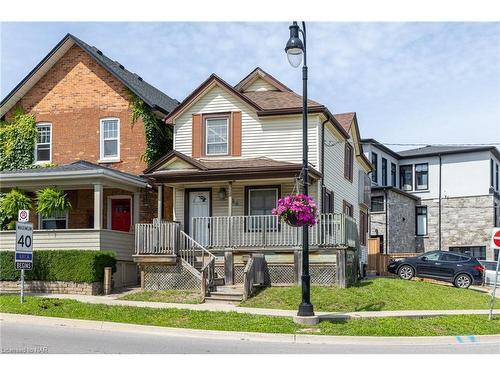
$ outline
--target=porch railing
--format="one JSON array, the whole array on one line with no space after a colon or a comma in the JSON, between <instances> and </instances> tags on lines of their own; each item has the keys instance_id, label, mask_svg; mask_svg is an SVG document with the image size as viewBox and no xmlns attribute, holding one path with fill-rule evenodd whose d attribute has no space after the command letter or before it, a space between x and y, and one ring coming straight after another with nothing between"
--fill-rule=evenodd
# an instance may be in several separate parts
<instances>
[{"instance_id":1,"label":"porch railing","mask_svg":"<svg viewBox=\"0 0 500 375\"><path fill-rule=\"evenodd\" d=\"M278 216L272 215L256 215L253 216L196 217L192 219L192 237L205 247L214 249L233 248L262 248L266 247L277 248L300 247L302 243L302 228L290 226L282 222ZM357 228L356 222L351 218L343 214L321 214L316 225L309 228L309 242L311 246L337 247L342 246L356 247Z\"/></svg>"}]
</instances>

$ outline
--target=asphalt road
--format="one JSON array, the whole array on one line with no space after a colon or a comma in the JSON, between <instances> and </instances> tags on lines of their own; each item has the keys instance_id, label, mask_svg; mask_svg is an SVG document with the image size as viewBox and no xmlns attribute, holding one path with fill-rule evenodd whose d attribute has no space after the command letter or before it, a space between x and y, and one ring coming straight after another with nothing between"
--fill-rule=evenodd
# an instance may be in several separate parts
<instances>
[{"instance_id":1,"label":"asphalt road","mask_svg":"<svg viewBox=\"0 0 500 375\"><path fill-rule=\"evenodd\" d=\"M492 353L500 353L500 343L474 343L466 342L462 343L416 344L406 344L400 345L362 342L349 344L341 343L315 344L245 340L240 338L216 337L185 337L162 333L117 331L101 329L72 327L61 325L35 323L37 324L2 321L0 325L0 344L2 353L74 353L163 353L167 354L190 353L272 353L276 354L297 353L311 354L332 353L358 353L362 354L381 353L454 353L458 354L469 353L481 354Z\"/></svg>"}]
</instances>

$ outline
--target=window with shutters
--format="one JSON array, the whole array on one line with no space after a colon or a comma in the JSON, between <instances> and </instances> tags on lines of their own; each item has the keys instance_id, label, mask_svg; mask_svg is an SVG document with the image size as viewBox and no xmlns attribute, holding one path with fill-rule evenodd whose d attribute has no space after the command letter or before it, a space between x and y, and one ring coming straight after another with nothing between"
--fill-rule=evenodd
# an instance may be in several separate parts
<instances>
[{"instance_id":1,"label":"window with shutters","mask_svg":"<svg viewBox=\"0 0 500 375\"><path fill-rule=\"evenodd\" d=\"M225 155L229 155L229 116L227 115L214 117L210 116L205 118L205 155L210 156Z\"/></svg>"},{"instance_id":2,"label":"window with shutters","mask_svg":"<svg viewBox=\"0 0 500 375\"><path fill-rule=\"evenodd\" d=\"M346 142L345 147L344 169L344 177L348 180L352 182L353 180L353 164L354 162L353 157L354 155L353 148L350 144Z\"/></svg>"}]
</instances>

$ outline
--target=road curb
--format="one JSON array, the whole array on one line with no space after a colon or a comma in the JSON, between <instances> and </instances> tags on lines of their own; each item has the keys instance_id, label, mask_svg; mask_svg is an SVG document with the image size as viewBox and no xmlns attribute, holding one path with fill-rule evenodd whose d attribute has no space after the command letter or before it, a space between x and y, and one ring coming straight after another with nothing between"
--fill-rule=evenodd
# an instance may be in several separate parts
<instances>
[{"instance_id":1,"label":"road curb","mask_svg":"<svg viewBox=\"0 0 500 375\"><path fill-rule=\"evenodd\" d=\"M85 320L4 313L0 313L0 326L2 322L25 323L57 327L66 327L116 332L177 336L197 338L206 338L226 340L239 340L307 344L368 345L417 345L488 344L500 342L500 335L464 336L404 337L346 336L335 336L283 334L203 330L180 328L162 327L103 321Z\"/></svg>"}]
</instances>

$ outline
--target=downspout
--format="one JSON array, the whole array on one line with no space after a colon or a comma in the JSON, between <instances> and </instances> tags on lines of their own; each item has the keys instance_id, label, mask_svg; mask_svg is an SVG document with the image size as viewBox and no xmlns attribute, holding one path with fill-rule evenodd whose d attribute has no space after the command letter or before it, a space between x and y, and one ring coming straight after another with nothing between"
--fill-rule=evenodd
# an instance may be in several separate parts
<instances>
[{"instance_id":1,"label":"downspout","mask_svg":"<svg viewBox=\"0 0 500 375\"><path fill-rule=\"evenodd\" d=\"M442 219L442 159L441 154L438 154L439 160L439 195L438 202L439 200L438 215L438 250L442 250L442 225L441 227Z\"/></svg>"},{"instance_id":2,"label":"downspout","mask_svg":"<svg viewBox=\"0 0 500 375\"><path fill-rule=\"evenodd\" d=\"M389 245L388 226L388 220L389 210L387 189L384 189L384 193L385 211L385 254L388 254L389 252Z\"/></svg>"},{"instance_id":3,"label":"downspout","mask_svg":"<svg viewBox=\"0 0 500 375\"><path fill-rule=\"evenodd\" d=\"M320 194L321 198L321 212L323 212L324 205L323 198L323 190L325 186L324 171L324 164L325 142L325 138L324 140L325 132L325 124L329 122L331 120L328 118L322 123L321 128L321 141L320 154L321 162L320 166L321 180L321 190Z\"/></svg>"}]
</instances>

